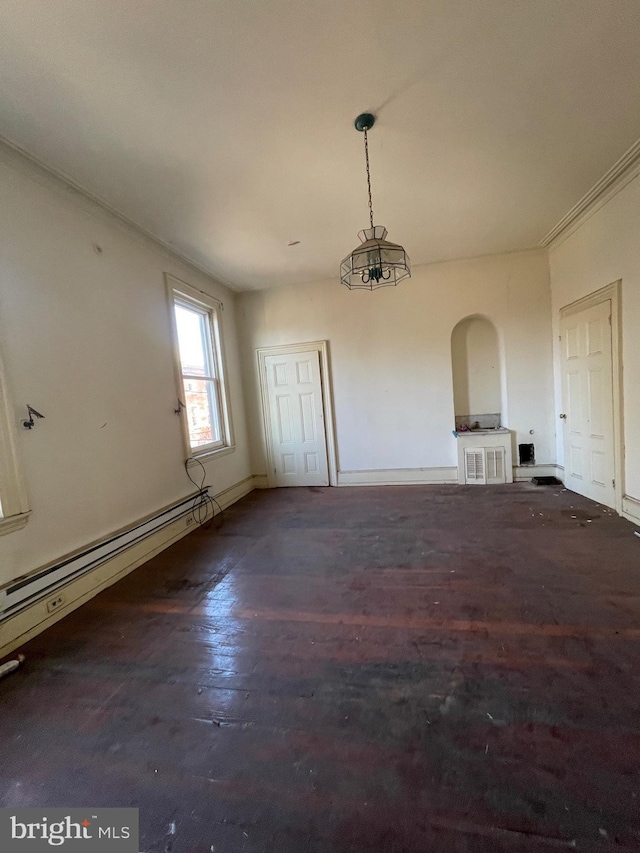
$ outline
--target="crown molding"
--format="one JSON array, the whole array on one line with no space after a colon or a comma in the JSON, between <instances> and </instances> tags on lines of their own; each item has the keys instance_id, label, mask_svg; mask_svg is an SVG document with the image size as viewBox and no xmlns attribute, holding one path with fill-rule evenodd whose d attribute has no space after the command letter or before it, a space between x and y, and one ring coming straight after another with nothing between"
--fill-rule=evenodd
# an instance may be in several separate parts
<instances>
[{"instance_id":1,"label":"crown molding","mask_svg":"<svg viewBox=\"0 0 640 853\"><path fill-rule=\"evenodd\" d=\"M565 215L545 236L539 244L543 247L549 247L556 243L560 236L567 237L598 209L629 182L640 173L640 138L621 157L603 176Z\"/></svg>"},{"instance_id":2,"label":"crown molding","mask_svg":"<svg viewBox=\"0 0 640 853\"><path fill-rule=\"evenodd\" d=\"M174 260L186 264L234 293L244 292L226 280L213 270L193 259L153 233L144 228L99 197L86 189L65 174L47 165L31 154L0 134L0 161L31 178L55 192L68 198L89 213L100 215L112 224L116 225L146 247Z\"/></svg>"}]
</instances>

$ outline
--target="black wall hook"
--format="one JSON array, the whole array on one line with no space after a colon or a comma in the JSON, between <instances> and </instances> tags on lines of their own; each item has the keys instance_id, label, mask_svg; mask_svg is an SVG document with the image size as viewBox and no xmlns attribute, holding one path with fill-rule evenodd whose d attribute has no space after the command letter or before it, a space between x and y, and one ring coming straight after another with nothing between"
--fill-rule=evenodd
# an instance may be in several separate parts
<instances>
[{"instance_id":1,"label":"black wall hook","mask_svg":"<svg viewBox=\"0 0 640 853\"><path fill-rule=\"evenodd\" d=\"M29 430L33 428L35 424L34 417L40 419L44 419L45 416L40 413L28 404L27 405L29 419L23 421L23 427Z\"/></svg>"}]
</instances>

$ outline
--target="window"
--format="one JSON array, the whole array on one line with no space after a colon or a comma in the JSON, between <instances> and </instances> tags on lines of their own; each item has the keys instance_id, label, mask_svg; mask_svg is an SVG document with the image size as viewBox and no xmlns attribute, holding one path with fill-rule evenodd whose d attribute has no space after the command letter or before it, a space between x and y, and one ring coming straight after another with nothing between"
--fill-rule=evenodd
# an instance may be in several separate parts
<instances>
[{"instance_id":1,"label":"window","mask_svg":"<svg viewBox=\"0 0 640 853\"><path fill-rule=\"evenodd\" d=\"M29 511L18 459L16 443L16 435L12 409L9 403L1 356L0 359L0 535L20 528L26 523Z\"/></svg>"},{"instance_id":2,"label":"window","mask_svg":"<svg viewBox=\"0 0 640 853\"><path fill-rule=\"evenodd\" d=\"M169 277L178 360L179 394L186 439L189 455L200 455L218 452L232 447L227 395L224 377L223 358L220 328L220 313L223 307L212 298Z\"/></svg>"}]
</instances>

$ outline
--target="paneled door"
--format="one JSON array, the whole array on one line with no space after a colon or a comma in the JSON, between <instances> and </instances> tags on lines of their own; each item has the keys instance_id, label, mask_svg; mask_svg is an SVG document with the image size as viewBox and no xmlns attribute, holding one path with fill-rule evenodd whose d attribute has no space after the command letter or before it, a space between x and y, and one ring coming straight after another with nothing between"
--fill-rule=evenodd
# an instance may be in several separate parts
<instances>
[{"instance_id":1,"label":"paneled door","mask_svg":"<svg viewBox=\"0 0 640 853\"><path fill-rule=\"evenodd\" d=\"M561 345L563 372L563 411L560 416L564 433L565 486L604 505L615 507L615 478L614 440L611 300L605 300L591 307L564 316L561 321Z\"/></svg>"},{"instance_id":2,"label":"paneled door","mask_svg":"<svg viewBox=\"0 0 640 853\"><path fill-rule=\"evenodd\" d=\"M268 401L269 427L273 470L269 479L273 486L329 486L327 451L319 354L316 350L265 356L265 366Z\"/></svg>"}]
</instances>

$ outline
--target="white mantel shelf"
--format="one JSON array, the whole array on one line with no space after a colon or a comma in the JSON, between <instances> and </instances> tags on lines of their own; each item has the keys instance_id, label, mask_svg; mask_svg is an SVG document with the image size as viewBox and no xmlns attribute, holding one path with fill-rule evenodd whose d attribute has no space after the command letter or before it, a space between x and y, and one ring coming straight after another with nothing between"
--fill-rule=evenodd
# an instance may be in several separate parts
<instances>
[{"instance_id":1,"label":"white mantel shelf","mask_svg":"<svg viewBox=\"0 0 640 853\"><path fill-rule=\"evenodd\" d=\"M497 429L477 429L461 431L454 431L455 438L461 438L478 435L501 435L508 434L511 432L506 428L502 427Z\"/></svg>"}]
</instances>

